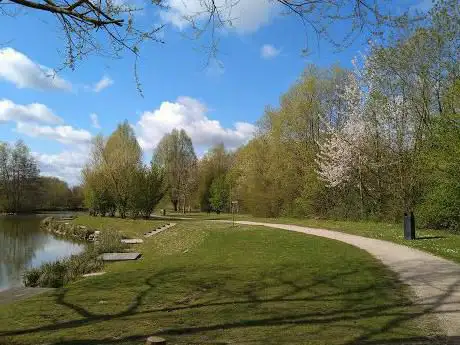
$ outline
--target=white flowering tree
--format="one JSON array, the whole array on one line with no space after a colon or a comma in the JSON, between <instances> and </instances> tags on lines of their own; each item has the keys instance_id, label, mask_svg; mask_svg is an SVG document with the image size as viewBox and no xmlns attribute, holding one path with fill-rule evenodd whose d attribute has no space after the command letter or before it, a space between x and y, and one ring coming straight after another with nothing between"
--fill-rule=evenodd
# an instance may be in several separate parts
<instances>
[{"instance_id":1,"label":"white flowering tree","mask_svg":"<svg viewBox=\"0 0 460 345\"><path fill-rule=\"evenodd\" d=\"M318 166L317 171L319 178L325 182L327 186L331 188L339 186L352 181L353 176L358 176L357 186L359 190L361 202L361 212L363 212L364 204L362 169L367 157L362 153L367 137L367 127L365 117L365 104L364 93L362 92L356 74L350 73L348 77L348 82L344 90L342 97L345 105L342 116L345 120L342 128L330 129L330 134L328 139L319 144L319 150L316 161Z\"/></svg>"},{"instance_id":2,"label":"white flowering tree","mask_svg":"<svg viewBox=\"0 0 460 345\"><path fill-rule=\"evenodd\" d=\"M345 103L345 113L341 115L346 119L342 128L334 129L330 128L330 137L319 145L319 152L317 156L318 172L319 176L326 182L329 187L335 187L350 180L353 171L361 164L364 158L361 152L362 147L366 140L366 123L364 117L364 102L362 93L355 75L350 73L348 84L345 89L343 95L343 99Z\"/></svg>"}]
</instances>

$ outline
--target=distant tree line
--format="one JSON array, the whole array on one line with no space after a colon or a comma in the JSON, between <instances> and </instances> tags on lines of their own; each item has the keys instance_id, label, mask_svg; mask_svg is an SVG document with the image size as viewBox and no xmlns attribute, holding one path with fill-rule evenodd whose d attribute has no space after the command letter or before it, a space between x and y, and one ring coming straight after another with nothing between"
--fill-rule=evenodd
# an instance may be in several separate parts
<instances>
[{"instance_id":1,"label":"distant tree line","mask_svg":"<svg viewBox=\"0 0 460 345\"><path fill-rule=\"evenodd\" d=\"M37 210L77 210L85 208L83 202L84 200L83 189L80 185L70 187L66 182L56 177L40 176L38 179L38 189L36 194L37 202L35 208Z\"/></svg>"},{"instance_id":2,"label":"distant tree line","mask_svg":"<svg viewBox=\"0 0 460 345\"><path fill-rule=\"evenodd\" d=\"M419 225L460 230L460 115L459 14L458 9L435 7L430 15L431 24L394 38L392 44L381 46L373 42L366 55L354 61L354 71L344 70L337 66L325 70L312 66L308 67L301 77L281 99L280 108L267 110L258 125L259 129L255 138L236 152L232 170L240 204L249 213L262 216L299 216L356 219L400 220L404 212L415 211Z\"/></svg>"},{"instance_id":3,"label":"distant tree line","mask_svg":"<svg viewBox=\"0 0 460 345\"><path fill-rule=\"evenodd\" d=\"M153 155L150 166L144 166L141 159L142 152L129 125L124 123L106 141L99 137L95 142L92 161L85 170L85 193L88 206L96 213L126 216L128 210L133 215L148 216L163 196L169 200L175 210L185 212L192 209L221 212L230 211L231 201L238 201L241 211L260 216L298 216L340 219L365 219L399 221L404 212L415 211L419 226L460 230L460 115L459 12L447 3L440 3L430 13L430 24L392 37L390 44L371 43L366 55L355 60L353 71L336 66L326 69L308 66L300 78L281 98L279 108L268 108L259 122L255 137L238 150L230 152L221 144L210 149L202 159L197 159L191 140L183 130L175 130L162 139Z\"/></svg>"},{"instance_id":4,"label":"distant tree line","mask_svg":"<svg viewBox=\"0 0 460 345\"><path fill-rule=\"evenodd\" d=\"M54 177L39 176L39 169L36 161L31 154L27 146L21 141L17 141L13 146L6 143L0 143L0 212L13 213L28 212L44 210L77 209L83 207L83 195L81 187L75 186L70 188L66 182Z\"/></svg>"},{"instance_id":5,"label":"distant tree line","mask_svg":"<svg viewBox=\"0 0 460 345\"><path fill-rule=\"evenodd\" d=\"M227 152L222 144L210 150L201 161L197 159L191 139L184 130L174 130L163 137L155 149L149 164L144 164L142 151L131 126L125 121L107 138L98 135L93 141L90 158L82 172L85 203L92 215L130 217L149 217L160 202L168 202L176 212L186 212L200 208L204 211L220 211L228 210L229 198L229 180L228 176L232 154Z\"/></svg>"}]
</instances>

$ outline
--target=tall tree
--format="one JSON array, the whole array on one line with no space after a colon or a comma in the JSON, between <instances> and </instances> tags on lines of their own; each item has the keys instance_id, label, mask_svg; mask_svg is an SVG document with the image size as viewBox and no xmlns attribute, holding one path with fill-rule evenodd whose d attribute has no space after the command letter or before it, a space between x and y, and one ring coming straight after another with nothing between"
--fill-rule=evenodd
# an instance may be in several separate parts
<instances>
[{"instance_id":1,"label":"tall tree","mask_svg":"<svg viewBox=\"0 0 460 345\"><path fill-rule=\"evenodd\" d=\"M155 208L165 195L167 192L167 187L166 175L164 169L156 164L152 163L151 166L142 167L136 174L135 181L133 188L132 198L130 200L130 209L132 210L133 216L137 216L137 214L141 214L145 218L149 218Z\"/></svg>"},{"instance_id":2,"label":"tall tree","mask_svg":"<svg viewBox=\"0 0 460 345\"><path fill-rule=\"evenodd\" d=\"M225 209L229 209L229 185L225 174L221 174L213 180L209 190L209 203L213 210L219 213L225 210Z\"/></svg>"},{"instance_id":3,"label":"tall tree","mask_svg":"<svg viewBox=\"0 0 460 345\"><path fill-rule=\"evenodd\" d=\"M353 179L353 184L357 185L359 191L361 216L364 216L364 197L362 172L365 165L366 157L362 149L366 143L368 129L365 116L364 105L364 98L354 74L350 73L343 95L344 107L344 113L340 116L345 119L343 126L337 129L333 130L328 139L321 143L319 149L317 162L319 166L317 172L319 176L326 182L329 187L335 187L340 185Z\"/></svg>"},{"instance_id":4,"label":"tall tree","mask_svg":"<svg viewBox=\"0 0 460 345\"><path fill-rule=\"evenodd\" d=\"M421 151L421 161L424 167L421 171L421 175L423 179L423 190L420 204L418 206L420 224L435 228L445 228L453 230L460 230L460 115L458 114L436 119L433 125L433 129L429 135L431 139L425 143Z\"/></svg>"},{"instance_id":5,"label":"tall tree","mask_svg":"<svg viewBox=\"0 0 460 345\"><path fill-rule=\"evenodd\" d=\"M197 162L197 158L194 151L192 141L184 130L178 130L174 129L171 133L164 136L159 143L155 151L152 162L165 169L167 176L169 187L169 191L170 199L175 211L177 212L181 203L184 211L187 204L190 204L191 194L193 191L194 186Z\"/></svg>"},{"instance_id":6,"label":"tall tree","mask_svg":"<svg viewBox=\"0 0 460 345\"><path fill-rule=\"evenodd\" d=\"M26 207L33 208L36 206L31 205L31 192L36 190L35 189L39 173L39 169L35 160L32 156L27 146L20 140L12 147L6 143L0 143L0 192L4 195L5 203L4 209L8 212L17 212L24 211Z\"/></svg>"},{"instance_id":7,"label":"tall tree","mask_svg":"<svg viewBox=\"0 0 460 345\"><path fill-rule=\"evenodd\" d=\"M124 123L120 124L107 140L102 154L103 162L102 166L104 174L119 213L122 218L125 218L128 208L128 204L133 188L135 181L136 172L142 167L142 151L132 128L126 120Z\"/></svg>"},{"instance_id":8,"label":"tall tree","mask_svg":"<svg viewBox=\"0 0 460 345\"><path fill-rule=\"evenodd\" d=\"M210 203L210 194L211 186L214 180L219 177L227 174L231 167L232 155L226 151L224 144L217 144L208 151L203 158L199 161L198 168L199 175L197 193L198 202L202 211L209 211L211 206Z\"/></svg>"},{"instance_id":9,"label":"tall tree","mask_svg":"<svg viewBox=\"0 0 460 345\"><path fill-rule=\"evenodd\" d=\"M108 212L111 216L115 216L116 208L113 193L110 189L108 178L108 175L105 170L104 152L105 144L104 138L100 135L97 135L92 141L90 156L85 166L82 171L84 202L91 215L95 215L99 214L105 216Z\"/></svg>"}]
</instances>

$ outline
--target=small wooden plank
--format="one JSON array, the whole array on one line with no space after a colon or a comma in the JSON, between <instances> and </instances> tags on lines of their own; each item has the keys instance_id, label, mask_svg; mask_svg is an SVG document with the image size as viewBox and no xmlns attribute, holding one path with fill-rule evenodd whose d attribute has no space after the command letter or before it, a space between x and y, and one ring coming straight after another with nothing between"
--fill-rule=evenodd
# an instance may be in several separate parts
<instances>
[{"instance_id":1,"label":"small wooden plank","mask_svg":"<svg viewBox=\"0 0 460 345\"><path fill-rule=\"evenodd\" d=\"M100 255L97 257L104 261L121 261L136 260L142 255L139 253L104 253Z\"/></svg>"},{"instance_id":2,"label":"small wooden plank","mask_svg":"<svg viewBox=\"0 0 460 345\"><path fill-rule=\"evenodd\" d=\"M105 274L107 272L102 271L100 272L95 272L82 275L83 277L87 277L100 276Z\"/></svg>"},{"instance_id":3,"label":"small wooden plank","mask_svg":"<svg viewBox=\"0 0 460 345\"><path fill-rule=\"evenodd\" d=\"M140 244L144 242L142 239L122 239L121 242L127 244Z\"/></svg>"}]
</instances>

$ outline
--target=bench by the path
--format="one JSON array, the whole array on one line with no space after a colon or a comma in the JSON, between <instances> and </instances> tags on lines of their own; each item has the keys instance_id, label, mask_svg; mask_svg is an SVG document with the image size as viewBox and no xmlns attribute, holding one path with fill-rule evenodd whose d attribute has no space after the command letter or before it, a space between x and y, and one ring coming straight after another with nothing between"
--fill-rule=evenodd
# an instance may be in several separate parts
<instances>
[{"instance_id":1,"label":"bench by the path","mask_svg":"<svg viewBox=\"0 0 460 345\"><path fill-rule=\"evenodd\" d=\"M439 319L441 329L445 331L447 336L460 336L460 265L450 261L416 249L386 241L358 236L329 230L311 228L293 225L264 223L244 221L238 221L237 224L264 226L298 232L332 239L347 243L365 250L377 258L384 264L399 275L402 282L410 286L417 296L414 302L422 307L424 313L434 315Z\"/></svg>"},{"instance_id":2,"label":"bench by the path","mask_svg":"<svg viewBox=\"0 0 460 345\"><path fill-rule=\"evenodd\" d=\"M160 233L176 225L176 223L170 223L155 229L151 231L144 233L144 236L147 237L147 238Z\"/></svg>"}]
</instances>

